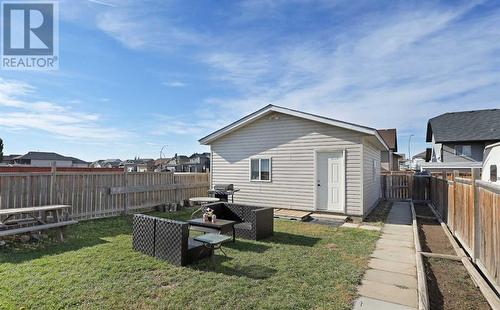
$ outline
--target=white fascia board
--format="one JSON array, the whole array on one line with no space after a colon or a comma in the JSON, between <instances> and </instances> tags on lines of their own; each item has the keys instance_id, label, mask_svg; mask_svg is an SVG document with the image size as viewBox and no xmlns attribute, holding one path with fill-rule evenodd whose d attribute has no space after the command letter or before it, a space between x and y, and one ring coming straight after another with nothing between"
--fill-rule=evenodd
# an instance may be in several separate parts
<instances>
[{"instance_id":1,"label":"white fascia board","mask_svg":"<svg viewBox=\"0 0 500 310\"><path fill-rule=\"evenodd\" d=\"M229 133L234 131L243 126L263 116L272 112L276 112L326 124L375 136L386 149L387 151L389 148L385 142L378 133L376 129L366 127L319 116L290 109L276 106L269 105L260 110L253 113L199 140L200 143L206 145L219 138Z\"/></svg>"}]
</instances>

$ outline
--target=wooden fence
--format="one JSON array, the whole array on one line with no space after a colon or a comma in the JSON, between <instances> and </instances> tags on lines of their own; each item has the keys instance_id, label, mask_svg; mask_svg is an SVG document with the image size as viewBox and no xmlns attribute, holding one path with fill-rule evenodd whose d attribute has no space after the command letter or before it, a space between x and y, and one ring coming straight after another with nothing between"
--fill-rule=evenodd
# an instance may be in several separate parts
<instances>
[{"instance_id":1,"label":"wooden fence","mask_svg":"<svg viewBox=\"0 0 500 310\"><path fill-rule=\"evenodd\" d=\"M381 175L382 192L383 198L391 200L408 199L411 197L411 184L412 178L410 174L396 173L389 174Z\"/></svg>"},{"instance_id":2,"label":"wooden fence","mask_svg":"<svg viewBox=\"0 0 500 310\"><path fill-rule=\"evenodd\" d=\"M452 233L471 257L473 261L493 285L498 292L500 292L500 186L487 182L479 180L479 169L474 169L471 178L458 177L457 172L449 181L447 176L438 177L432 176L430 184L430 200L446 223Z\"/></svg>"},{"instance_id":3,"label":"wooden fence","mask_svg":"<svg viewBox=\"0 0 500 310\"><path fill-rule=\"evenodd\" d=\"M429 190L430 178L427 176L414 175L413 173L407 173L400 172L396 173L390 173L381 175L382 193L383 198L390 200L405 200L409 199L418 200L428 200L430 195Z\"/></svg>"},{"instance_id":4,"label":"wooden fence","mask_svg":"<svg viewBox=\"0 0 500 310\"><path fill-rule=\"evenodd\" d=\"M451 174L443 173L430 176L421 176L410 173L390 173L382 175L382 192L385 199L393 200L408 199L430 201L449 228L453 235L457 239L476 265L500 293L500 186L492 183L479 180L479 169L473 169L471 174L464 175L457 172Z\"/></svg>"},{"instance_id":5,"label":"wooden fence","mask_svg":"<svg viewBox=\"0 0 500 310\"><path fill-rule=\"evenodd\" d=\"M152 172L135 173L117 172L59 172L54 169L48 173L8 173L0 174L0 209L55 204L66 204L72 206L71 214L74 219L88 219L119 215L141 209L149 209L156 206L168 203L177 203L195 196L206 196L209 188L209 175L204 173L178 173L164 172L160 173Z\"/></svg>"}]
</instances>

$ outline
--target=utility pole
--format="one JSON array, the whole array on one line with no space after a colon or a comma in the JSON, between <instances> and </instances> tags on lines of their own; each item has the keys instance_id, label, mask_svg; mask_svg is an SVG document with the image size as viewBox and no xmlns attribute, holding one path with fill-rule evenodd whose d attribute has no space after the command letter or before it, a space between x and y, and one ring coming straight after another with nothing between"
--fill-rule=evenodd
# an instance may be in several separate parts
<instances>
[{"instance_id":1,"label":"utility pole","mask_svg":"<svg viewBox=\"0 0 500 310\"><path fill-rule=\"evenodd\" d=\"M163 161L162 161L164 153L163 154L163 150L169 145L163 145L160 151L160 172L164 171L163 170Z\"/></svg>"},{"instance_id":2,"label":"utility pole","mask_svg":"<svg viewBox=\"0 0 500 310\"><path fill-rule=\"evenodd\" d=\"M409 137L408 146L408 158L410 165L409 165L410 167L409 168L411 169L412 160L411 155L411 142L412 138L414 135L415 134L411 134Z\"/></svg>"}]
</instances>

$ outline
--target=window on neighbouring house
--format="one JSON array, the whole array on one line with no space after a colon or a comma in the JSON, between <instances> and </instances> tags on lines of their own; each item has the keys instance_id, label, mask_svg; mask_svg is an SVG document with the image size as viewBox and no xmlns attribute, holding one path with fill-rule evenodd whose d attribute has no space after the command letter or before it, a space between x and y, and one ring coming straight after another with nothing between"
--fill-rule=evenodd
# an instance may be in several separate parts
<instances>
[{"instance_id":1,"label":"window on neighbouring house","mask_svg":"<svg viewBox=\"0 0 500 310\"><path fill-rule=\"evenodd\" d=\"M462 156L471 157L472 153L472 150L471 145L456 145L455 148L455 155Z\"/></svg>"},{"instance_id":2,"label":"window on neighbouring house","mask_svg":"<svg viewBox=\"0 0 500 310\"><path fill-rule=\"evenodd\" d=\"M252 158L250 164L250 180L255 181L270 181L271 179L271 158Z\"/></svg>"},{"instance_id":3,"label":"window on neighbouring house","mask_svg":"<svg viewBox=\"0 0 500 310\"><path fill-rule=\"evenodd\" d=\"M497 175L498 177L497 170L497 165L490 165L490 181L493 182L497 182Z\"/></svg>"}]
</instances>

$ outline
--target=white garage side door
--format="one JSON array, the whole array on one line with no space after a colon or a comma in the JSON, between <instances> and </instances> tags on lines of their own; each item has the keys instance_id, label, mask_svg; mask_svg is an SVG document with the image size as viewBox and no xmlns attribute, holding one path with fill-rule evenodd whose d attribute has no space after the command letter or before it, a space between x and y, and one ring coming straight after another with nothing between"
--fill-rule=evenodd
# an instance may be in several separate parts
<instances>
[{"instance_id":1,"label":"white garage side door","mask_svg":"<svg viewBox=\"0 0 500 310\"><path fill-rule=\"evenodd\" d=\"M316 182L317 192L317 204L316 209L321 210L341 213L345 212L345 201L344 197L345 193L345 177L344 156L343 152L340 151L336 152L318 152L317 157L316 171L317 178Z\"/></svg>"}]
</instances>

